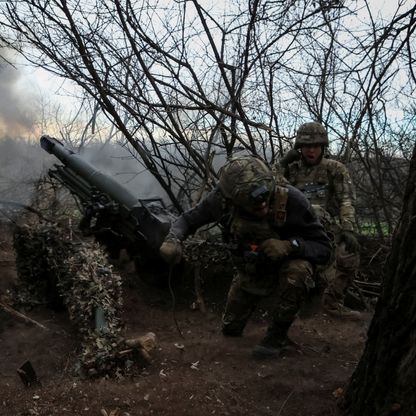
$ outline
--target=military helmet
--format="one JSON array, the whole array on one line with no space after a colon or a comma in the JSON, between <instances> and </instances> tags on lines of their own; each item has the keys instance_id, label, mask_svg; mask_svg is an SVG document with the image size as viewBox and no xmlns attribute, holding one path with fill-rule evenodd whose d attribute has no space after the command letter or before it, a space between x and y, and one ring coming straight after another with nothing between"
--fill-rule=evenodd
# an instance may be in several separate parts
<instances>
[{"instance_id":1,"label":"military helmet","mask_svg":"<svg viewBox=\"0 0 416 416\"><path fill-rule=\"evenodd\" d=\"M324 146L328 146L328 137L327 132L324 126L317 122L309 122L301 125L298 130L297 133L294 147L297 149L305 145L310 145L319 144Z\"/></svg>"},{"instance_id":2,"label":"military helmet","mask_svg":"<svg viewBox=\"0 0 416 416\"><path fill-rule=\"evenodd\" d=\"M272 171L264 161L258 157L254 156L241 156L230 159L221 169L219 176L219 187L223 195L237 205L242 207L254 205L262 202L268 199L274 188L275 183Z\"/></svg>"}]
</instances>

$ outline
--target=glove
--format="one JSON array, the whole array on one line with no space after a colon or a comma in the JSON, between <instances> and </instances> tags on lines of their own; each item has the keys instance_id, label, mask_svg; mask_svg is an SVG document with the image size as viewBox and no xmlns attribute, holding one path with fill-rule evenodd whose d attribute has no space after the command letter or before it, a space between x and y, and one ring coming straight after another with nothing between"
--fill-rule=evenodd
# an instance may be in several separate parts
<instances>
[{"instance_id":1,"label":"glove","mask_svg":"<svg viewBox=\"0 0 416 416\"><path fill-rule=\"evenodd\" d=\"M286 240L282 240L271 238L264 241L260 246L260 251L263 251L268 257L274 261L276 261L286 257L294 250L290 242Z\"/></svg>"},{"instance_id":2,"label":"glove","mask_svg":"<svg viewBox=\"0 0 416 416\"><path fill-rule=\"evenodd\" d=\"M182 255L182 246L180 240L165 240L159 249L160 255L164 261L171 265L179 263L181 259Z\"/></svg>"},{"instance_id":3,"label":"glove","mask_svg":"<svg viewBox=\"0 0 416 416\"><path fill-rule=\"evenodd\" d=\"M360 245L357 239L352 231L343 231L340 235L340 242L344 242L346 250L351 253L359 251L360 247Z\"/></svg>"},{"instance_id":4,"label":"glove","mask_svg":"<svg viewBox=\"0 0 416 416\"><path fill-rule=\"evenodd\" d=\"M280 161L280 163L283 167L287 167L290 164L295 161L300 160L301 156L300 152L299 151L295 149L292 149L286 153Z\"/></svg>"}]
</instances>

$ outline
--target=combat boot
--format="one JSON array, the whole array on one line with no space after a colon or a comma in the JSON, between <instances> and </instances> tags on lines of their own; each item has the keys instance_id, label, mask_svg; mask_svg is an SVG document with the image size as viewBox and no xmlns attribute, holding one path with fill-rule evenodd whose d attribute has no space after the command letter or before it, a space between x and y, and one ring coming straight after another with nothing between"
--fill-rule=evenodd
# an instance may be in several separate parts
<instances>
[{"instance_id":1,"label":"combat boot","mask_svg":"<svg viewBox=\"0 0 416 416\"><path fill-rule=\"evenodd\" d=\"M222 334L226 337L241 337L243 333L246 323L245 321L240 321L224 322L224 319L223 321L222 330Z\"/></svg>"},{"instance_id":2,"label":"combat boot","mask_svg":"<svg viewBox=\"0 0 416 416\"><path fill-rule=\"evenodd\" d=\"M349 308L339 303L334 303L330 304L326 303L327 304L323 304L323 310L329 315L336 318L343 319L356 320L360 320L363 318L363 314L360 312Z\"/></svg>"},{"instance_id":3,"label":"combat boot","mask_svg":"<svg viewBox=\"0 0 416 416\"><path fill-rule=\"evenodd\" d=\"M273 323L268 329L266 335L260 343L253 348L252 354L255 358L262 359L273 358L277 358L285 351L296 348L296 344L288 338L287 334L291 323L284 323L279 325Z\"/></svg>"}]
</instances>

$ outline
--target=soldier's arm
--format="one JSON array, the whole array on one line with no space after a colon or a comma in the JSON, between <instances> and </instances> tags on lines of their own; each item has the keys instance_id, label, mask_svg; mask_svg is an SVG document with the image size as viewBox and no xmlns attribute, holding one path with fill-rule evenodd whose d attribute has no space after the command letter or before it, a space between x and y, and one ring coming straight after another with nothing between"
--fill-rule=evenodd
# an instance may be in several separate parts
<instances>
[{"instance_id":1,"label":"soldier's arm","mask_svg":"<svg viewBox=\"0 0 416 416\"><path fill-rule=\"evenodd\" d=\"M334 175L334 187L335 195L339 208L339 215L342 231L354 231L355 225L355 205L356 199L354 187L350 175L346 166L339 162Z\"/></svg>"},{"instance_id":2,"label":"soldier's arm","mask_svg":"<svg viewBox=\"0 0 416 416\"><path fill-rule=\"evenodd\" d=\"M282 239L297 239L300 243L301 249L297 255L315 264L326 264L329 260L331 254L332 248L330 240L322 225L312 209L308 200L299 190L293 187L289 187L289 196L287 206L287 218L281 234Z\"/></svg>"},{"instance_id":3,"label":"soldier's arm","mask_svg":"<svg viewBox=\"0 0 416 416\"><path fill-rule=\"evenodd\" d=\"M197 205L179 216L173 223L168 234L167 238L177 239L181 241L185 240L190 235L196 232L201 226L219 221L222 215L224 207L223 198L219 190L217 188L212 191Z\"/></svg>"}]
</instances>

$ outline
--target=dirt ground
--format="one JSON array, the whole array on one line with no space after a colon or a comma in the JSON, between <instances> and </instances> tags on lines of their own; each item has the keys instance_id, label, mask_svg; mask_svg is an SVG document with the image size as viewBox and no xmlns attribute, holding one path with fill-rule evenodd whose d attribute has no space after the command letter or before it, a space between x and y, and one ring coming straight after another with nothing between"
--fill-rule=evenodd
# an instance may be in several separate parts
<instances>
[{"instance_id":1,"label":"dirt ground","mask_svg":"<svg viewBox=\"0 0 416 416\"><path fill-rule=\"evenodd\" d=\"M364 320L358 322L338 321L315 309L297 319L290 331L290 336L298 345L298 349L276 360L258 361L251 357L251 349L263 337L266 327L266 305L257 312L242 338L224 339L220 332L220 318L225 299L226 284L218 284L217 293L206 292L207 313L191 309L192 289L175 288L176 308L172 309L172 297L168 290L149 286L138 280L129 265L125 265L122 272L125 283L124 333L126 337L145 334L150 331L156 334L157 348L152 354L152 361L127 377L122 375L112 379L81 379L75 372L79 342L76 329L72 325L65 312L56 312L41 306L23 312L49 329L43 329L0 309L0 407L2 415L97 415L101 416L156 415L218 415L329 416L338 415L337 398L344 388L358 361L364 345L371 312L366 313ZM16 276L13 253L9 236L3 232L0 236L0 295L4 295L15 282ZM31 362L40 382L39 386L25 387L16 370L27 360Z\"/></svg>"}]
</instances>

